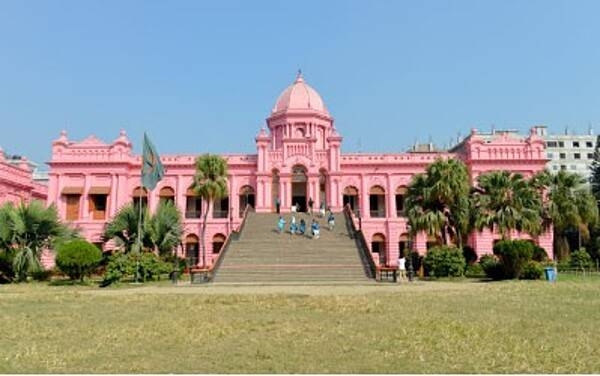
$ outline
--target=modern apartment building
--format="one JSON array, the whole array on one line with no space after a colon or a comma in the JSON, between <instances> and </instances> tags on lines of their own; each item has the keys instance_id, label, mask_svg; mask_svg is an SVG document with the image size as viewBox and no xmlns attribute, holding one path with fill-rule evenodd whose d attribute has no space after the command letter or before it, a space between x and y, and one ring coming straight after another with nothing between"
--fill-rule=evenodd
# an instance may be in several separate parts
<instances>
[{"instance_id":1,"label":"modern apartment building","mask_svg":"<svg viewBox=\"0 0 600 376\"><path fill-rule=\"evenodd\" d=\"M547 169L552 172L556 172L560 170L564 170L577 173L589 180L590 174L590 167L593 160L597 137L590 127L587 134L569 134L568 131L563 134L547 134L547 126L536 126L535 128L537 135L542 137L546 144L546 155L549 160L547 164Z\"/></svg>"}]
</instances>

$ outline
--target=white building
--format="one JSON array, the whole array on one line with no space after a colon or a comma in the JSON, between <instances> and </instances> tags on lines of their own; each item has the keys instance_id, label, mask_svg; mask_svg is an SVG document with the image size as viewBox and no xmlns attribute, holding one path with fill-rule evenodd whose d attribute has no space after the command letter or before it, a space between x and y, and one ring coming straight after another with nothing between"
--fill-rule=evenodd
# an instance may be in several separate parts
<instances>
[{"instance_id":1,"label":"white building","mask_svg":"<svg viewBox=\"0 0 600 376\"><path fill-rule=\"evenodd\" d=\"M547 134L547 126L537 126L536 131L539 136L542 136L546 143L546 152L549 160L547 164L547 169L552 172L556 172L561 170L578 173L588 180L590 176L590 167L593 160L597 137L591 128L588 130L588 134L568 134L568 131L563 134Z\"/></svg>"}]
</instances>

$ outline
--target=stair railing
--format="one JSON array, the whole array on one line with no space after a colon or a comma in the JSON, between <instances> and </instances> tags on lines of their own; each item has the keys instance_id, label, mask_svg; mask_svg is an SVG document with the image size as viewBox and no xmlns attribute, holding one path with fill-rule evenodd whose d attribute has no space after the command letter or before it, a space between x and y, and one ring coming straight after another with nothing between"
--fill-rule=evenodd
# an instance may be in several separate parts
<instances>
[{"instance_id":1,"label":"stair railing","mask_svg":"<svg viewBox=\"0 0 600 376\"><path fill-rule=\"evenodd\" d=\"M228 235L222 247L220 252L215 261L208 270L207 282L212 282L214 279L216 273L221 265L230 244L234 240L239 240L242 231L246 222L248 214L252 209L251 205L247 204L244 210L243 214L242 221L237 229L231 231Z\"/></svg>"},{"instance_id":2,"label":"stair railing","mask_svg":"<svg viewBox=\"0 0 600 376\"><path fill-rule=\"evenodd\" d=\"M348 231L352 236L358 249L360 258L362 262L365 273L369 278L375 278L376 274L376 265L369 248L361 228L359 229L356 228L356 222L354 212L348 203L344 208L344 214L346 218L346 224Z\"/></svg>"}]
</instances>

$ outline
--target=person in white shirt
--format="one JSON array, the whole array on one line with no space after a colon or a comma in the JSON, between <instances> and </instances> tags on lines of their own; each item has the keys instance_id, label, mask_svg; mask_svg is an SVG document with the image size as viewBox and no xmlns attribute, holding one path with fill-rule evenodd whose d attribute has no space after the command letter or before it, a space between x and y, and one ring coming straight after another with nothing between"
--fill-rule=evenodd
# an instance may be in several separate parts
<instances>
[{"instance_id":1,"label":"person in white shirt","mask_svg":"<svg viewBox=\"0 0 600 376\"><path fill-rule=\"evenodd\" d=\"M399 281L402 281L406 279L406 260L404 256L401 256L398 261L399 271Z\"/></svg>"}]
</instances>

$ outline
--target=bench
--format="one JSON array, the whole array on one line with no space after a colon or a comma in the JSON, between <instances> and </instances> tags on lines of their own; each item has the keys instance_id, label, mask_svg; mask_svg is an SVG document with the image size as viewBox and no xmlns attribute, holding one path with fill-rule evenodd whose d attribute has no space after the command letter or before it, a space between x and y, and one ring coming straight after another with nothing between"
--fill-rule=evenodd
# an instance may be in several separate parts
<instances>
[{"instance_id":1,"label":"bench","mask_svg":"<svg viewBox=\"0 0 600 376\"><path fill-rule=\"evenodd\" d=\"M385 279L385 280L389 281L391 276L392 283L393 282L397 282L398 271L398 267L396 266L378 266L376 270L376 281L381 282Z\"/></svg>"}]
</instances>

